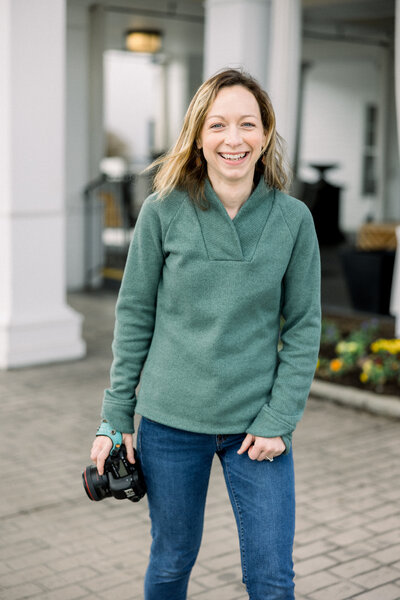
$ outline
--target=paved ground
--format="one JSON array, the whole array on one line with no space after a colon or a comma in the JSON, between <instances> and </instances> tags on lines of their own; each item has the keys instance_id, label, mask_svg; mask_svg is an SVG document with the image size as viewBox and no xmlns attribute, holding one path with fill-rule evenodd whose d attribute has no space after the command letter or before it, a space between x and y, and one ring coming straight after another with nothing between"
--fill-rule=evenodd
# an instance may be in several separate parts
<instances>
[{"instance_id":1,"label":"paved ground","mask_svg":"<svg viewBox=\"0 0 400 600\"><path fill-rule=\"evenodd\" d=\"M0 598L6 600L29 598L44 600L104 599L141 600L143 578L149 547L149 526L145 500L136 505L110 499L97 503L88 501L81 484L81 470L86 465L93 435L98 423L102 390L107 385L115 297L111 295L82 295L71 295L71 304L86 315L85 336L88 342L88 358L78 362L0 373L2 481L0 499ZM295 436L295 453L298 507L296 546L297 600L339 600L350 598L361 600L400 600L400 422L358 412L312 399ZM247 596L242 585L235 527L219 467L215 464L208 501L203 545L192 578L189 598L195 600L244 600Z\"/></svg>"}]
</instances>

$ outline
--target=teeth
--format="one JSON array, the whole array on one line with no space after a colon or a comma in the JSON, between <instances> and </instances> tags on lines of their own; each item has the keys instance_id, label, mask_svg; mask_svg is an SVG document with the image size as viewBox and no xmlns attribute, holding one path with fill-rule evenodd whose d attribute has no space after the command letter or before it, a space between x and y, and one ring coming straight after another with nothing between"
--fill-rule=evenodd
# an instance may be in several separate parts
<instances>
[{"instance_id":1,"label":"teeth","mask_svg":"<svg viewBox=\"0 0 400 600\"><path fill-rule=\"evenodd\" d=\"M221 152L221 156L225 159L232 160L238 160L245 157L246 153L245 151L244 153L238 154L222 154Z\"/></svg>"}]
</instances>

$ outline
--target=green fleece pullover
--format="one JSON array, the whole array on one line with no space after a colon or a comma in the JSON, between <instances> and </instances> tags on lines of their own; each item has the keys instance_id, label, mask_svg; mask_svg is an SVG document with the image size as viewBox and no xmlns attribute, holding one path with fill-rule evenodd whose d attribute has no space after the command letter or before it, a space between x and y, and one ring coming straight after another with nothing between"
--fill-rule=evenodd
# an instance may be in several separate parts
<instances>
[{"instance_id":1,"label":"green fleece pullover","mask_svg":"<svg viewBox=\"0 0 400 600\"><path fill-rule=\"evenodd\" d=\"M266 185L262 178L256 188L232 220L208 181L204 187L209 208L203 211L193 203L184 191L174 191L165 200L159 200L154 194L146 199L136 224L117 303L110 388L105 391L102 414L114 428L122 432L133 432L133 412L163 424L189 431L216 434L249 432L254 435L268 437L282 436L288 453L292 433L303 412L316 366L320 337L320 269L319 250L312 217L304 203ZM281 348L278 352L281 314L284 320L281 332ZM135 392L141 374L140 388L137 398Z\"/></svg>"}]
</instances>

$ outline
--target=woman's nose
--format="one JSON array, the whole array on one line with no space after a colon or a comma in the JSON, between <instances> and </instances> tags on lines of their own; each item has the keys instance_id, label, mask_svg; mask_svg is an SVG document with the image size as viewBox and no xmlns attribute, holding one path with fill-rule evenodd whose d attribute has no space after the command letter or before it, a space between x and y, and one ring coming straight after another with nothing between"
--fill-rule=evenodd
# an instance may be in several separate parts
<instances>
[{"instance_id":1,"label":"woman's nose","mask_svg":"<svg viewBox=\"0 0 400 600\"><path fill-rule=\"evenodd\" d=\"M232 126L232 127L227 128L226 137L226 143L227 143L233 146L238 145L242 142L242 139L240 130L236 127Z\"/></svg>"}]
</instances>

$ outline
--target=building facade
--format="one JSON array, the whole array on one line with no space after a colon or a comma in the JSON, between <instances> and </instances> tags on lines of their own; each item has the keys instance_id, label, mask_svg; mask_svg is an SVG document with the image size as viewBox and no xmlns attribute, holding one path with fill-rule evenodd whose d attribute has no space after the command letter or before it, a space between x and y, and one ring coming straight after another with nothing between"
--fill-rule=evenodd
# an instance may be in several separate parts
<instances>
[{"instance_id":1,"label":"building facade","mask_svg":"<svg viewBox=\"0 0 400 600\"><path fill-rule=\"evenodd\" d=\"M127 161L138 170L154 155L167 149L176 137L191 95L203 79L224 66L240 66L253 73L269 92L277 113L278 129L287 142L289 154L299 177L306 182L316 180L315 164L336 165L329 173L329 181L341 187L340 228L351 237L365 220L400 221L400 172L397 117L400 92L399 28L400 2L392 0L185 0L108 0L95 4L88 0L0 0L0 162L2 175L0 191L0 369L75 358L85 355L80 316L67 305L66 290L81 290L86 280L84 187L99 176L101 159L106 155L107 134L114 133L124 144ZM162 48L155 54L128 55L124 48L125 32L131 30L156 30L162 33Z\"/></svg>"}]
</instances>

